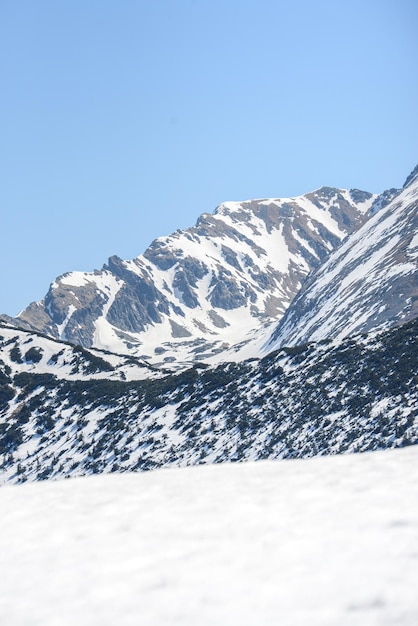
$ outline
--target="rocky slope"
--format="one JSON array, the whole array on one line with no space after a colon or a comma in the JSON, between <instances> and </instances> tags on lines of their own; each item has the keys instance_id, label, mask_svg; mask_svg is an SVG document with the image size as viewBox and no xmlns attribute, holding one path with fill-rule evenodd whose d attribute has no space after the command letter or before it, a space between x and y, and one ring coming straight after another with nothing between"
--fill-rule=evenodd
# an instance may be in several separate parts
<instances>
[{"instance_id":1,"label":"rocky slope","mask_svg":"<svg viewBox=\"0 0 418 626\"><path fill-rule=\"evenodd\" d=\"M284 199L268 199L223 204L212 214L203 214L193 227L154 241L144 254L129 262L112 256L101 271L68 273L56 279L43 301L30 304L15 321L3 316L14 324L80 345L140 356L154 364L178 363L182 365L199 361L219 361L223 358L240 359L258 351L253 345L247 353L244 346L256 336L258 343L268 337L262 331L281 318L309 272L317 268L346 235L358 229L368 217L393 196L396 190L390 190L378 197L359 190L347 191L326 187L299 197Z\"/></svg>"},{"instance_id":2,"label":"rocky slope","mask_svg":"<svg viewBox=\"0 0 418 626\"><path fill-rule=\"evenodd\" d=\"M306 282L281 321L264 349L268 352L281 346L297 345L303 342L328 338L343 338L353 334L400 324L418 316L418 165L407 179L402 191L394 197L390 203L375 214L357 231L344 241Z\"/></svg>"},{"instance_id":3,"label":"rocky slope","mask_svg":"<svg viewBox=\"0 0 418 626\"><path fill-rule=\"evenodd\" d=\"M0 482L15 482L116 471L141 470L161 467L262 459L290 458L397 447L418 443L418 368L417 353L418 319L393 329L333 342L328 341L279 350L264 358L210 367L194 367L175 375L153 374L144 380L143 365L138 365L139 374L130 373L128 381L98 360L72 347L9 328L0 327ZM62 367L71 367L72 375L63 376ZM34 362L41 351L41 367Z\"/></svg>"}]
</instances>

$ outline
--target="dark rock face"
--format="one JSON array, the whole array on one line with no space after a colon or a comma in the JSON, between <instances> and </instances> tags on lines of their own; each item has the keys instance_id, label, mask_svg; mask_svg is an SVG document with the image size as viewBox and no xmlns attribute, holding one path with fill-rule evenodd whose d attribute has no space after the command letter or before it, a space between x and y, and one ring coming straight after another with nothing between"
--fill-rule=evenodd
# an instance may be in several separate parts
<instances>
[{"instance_id":1,"label":"dark rock face","mask_svg":"<svg viewBox=\"0 0 418 626\"><path fill-rule=\"evenodd\" d=\"M154 264L159 270L165 271L169 269L175 265L181 258L181 254L177 253L180 251L173 251L167 250L162 241L155 240L144 253L144 258L148 260Z\"/></svg>"},{"instance_id":2,"label":"dark rock face","mask_svg":"<svg viewBox=\"0 0 418 626\"><path fill-rule=\"evenodd\" d=\"M336 189L327 187L323 187L312 194L307 194L307 196L319 209L324 201L332 201L330 212L332 216L337 222L339 228L348 234L356 230L365 220L364 215L356 213L352 211L352 204ZM350 190L350 197L355 202L362 203L372 198L372 194L356 190L355 196L358 200L354 200L352 192Z\"/></svg>"},{"instance_id":3,"label":"dark rock face","mask_svg":"<svg viewBox=\"0 0 418 626\"><path fill-rule=\"evenodd\" d=\"M221 245L222 255L226 263L241 272L242 272L242 268L239 262L237 253L226 245Z\"/></svg>"},{"instance_id":4,"label":"dark rock face","mask_svg":"<svg viewBox=\"0 0 418 626\"><path fill-rule=\"evenodd\" d=\"M369 211L369 215L373 215L386 206L399 194L401 190L394 188L386 190L375 199Z\"/></svg>"},{"instance_id":5,"label":"dark rock face","mask_svg":"<svg viewBox=\"0 0 418 626\"><path fill-rule=\"evenodd\" d=\"M20 315L18 319L8 316L1 316L1 319L24 329L42 332L43 333L54 338L59 338L59 334L56 325L48 314L45 309L45 301L31 303Z\"/></svg>"},{"instance_id":6,"label":"dark rock face","mask_svg":"<svg viewBox=\"0 0 418 626\"><path fill-rule=\"evenodd\" d=\"M90 347L93 343L93 339L95 328L93 323L102 310L101 300L98 296L96 302L92 302L89 308L81 308L75 311L68 323L62 338L76 345L81 345L85 347Z\"/></svg>"},{"instance_id":7,"label":"dark rock face","mask_svg":"<svg viewBox=\"0 0 418 626\"><path fill-rule=\"evenodd\" d=\"M174 338L189 337L191 336L191 334L187 329L173 321L174 320L170 320L170 323L172 331L172 335Z\"/></svg>"},{"instance_id":8,"label":"dark rock face","mask_svg":"<svg viewBox=\"0 0 418 626\"><path fill-rule=\"evenodd\" d=\"M107 318L110 323L115 325L122 330L130 332L139 332L145 329L147 323L157 323L161 320L160 313L158 309L159 301L159 296L166 300L162 294L158 293L154 286L143 280L138 279L136 285L128 284L122 287L109 310Z\"/></svg>"},{"instance_id":9,"label":"dark rock face","mask_svg":"<svg viewBox=\"0 0 418 626\"><path fill-rule=\"evenodd\" d=\"M359 203L361 203L371 199L372 198L372 194L368 192L359 190L357 189L351 189L350 192L350 196L354 202Z\"/></svg>"},{"instance_id":10,"label":"dark rock face","mask_svg":"<svg viewBox=\"0 0 418 626\"><path fill-rule=\"evenodd\" d=\"M202 279L207 274L208 270L204 264L198 260L191 257L185 257L182 261L175 274L173 282L173 287L179 290L185 305L190 308L195 308L199 306L199 301L194 292L194 288L196 288L198 280Z\"/></svg>"},{"instance_id":11,"label":"dark rock face","mask_svg":"<svg viewBox=\"0 0 418 626\"><path fill-rule=\"evenodd\" d=\"M405 181L403 188L404 189L410 185L418 179L418 163L417 165L408 176Z\"/></svg>"},{"instance_id":12,"label":"dark rock face","mask_svg":"<svg viewBox=\"0 0 418 626\"><path fill-rule=\"evenodd\" d=\"M106 315L109 322L124 331L137 333L143 331L148 324L160 323L162 314L169 314L169 303L167 298L161 291L157 289L150 276L144 271L140 275L129 269L123 261L117 257L110 257L108 265L103 268L107 269L123 282L122 286L117 293Z\"/></svg>"},{"instance_id":13,"label":"dark rock face","mask_svg":"<svg viewBox=\"0 0 418 626\"><path fill-rule=\"evenodd\" d=\"M65 286L60 284L54 289L51 287L45 299L45 309L49 314L57 326L61 325L65 322L70 306L74 311L67 321L64 332L62 333L61 338L73 343L87 347L91 346L94 333L94 322L101 313L105 300L103 294L97 292L95 282L91 282L86 285L80 286L72 290L68 290Z\"/></svg>"},{"instance_id":14,"label":"dark rock face","mask_svg":"<svg viewBox=\"0 0 418 626\"><path fill-rule=\"evenodd\" d=\"M212 290L210 294L210 301L213 307L226 310L238 308L246 304L246 296L240 291L239 287L233 279L231 273L226 269L224 270L220 270L218 274L212 278L211 286Z\"/></svg>"},{"instance_id":15,"label":"dark rock face","mask_svg":"<svg viewBox=\"0 0 418 626\"><path fill-rule=\"evenodd\" d=\"M216 311L212 310L210 310L208 314L212 321L214 325L218 328L224 328L228 326L229 325Z\"/></svg>"}]
</instances>

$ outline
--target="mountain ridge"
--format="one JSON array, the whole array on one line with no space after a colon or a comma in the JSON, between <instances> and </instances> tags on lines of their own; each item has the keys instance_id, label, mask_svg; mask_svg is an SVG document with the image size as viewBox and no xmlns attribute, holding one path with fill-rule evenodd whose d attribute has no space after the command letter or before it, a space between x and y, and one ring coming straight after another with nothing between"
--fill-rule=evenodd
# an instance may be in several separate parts
<instances>
[{"instance_id":1,"label":"mountain ridge","mask_svg":"<svg viewBox=\"0 0 418 626\"><path fill-rule=\"evenodd\" d=\"M386 203L397 190L389 190L380 196L357 190L345 190L323 187L302 196L284 199L263 199L221 204L213 214L202 214L193 227L156 239L143 254L129 262L112 256L99 272L68 272L53 282L44 301L31 304L15 319L2 316L6 321L87 347L95 347L142 357L156 365L180 364L186 366L198 361L217 362L228 349L228 358L245 358L245 348L256 335L282 316L308 274L322 263L328 254L348 234L358 228L375 208Z\"/></svg>"}]
</instances>

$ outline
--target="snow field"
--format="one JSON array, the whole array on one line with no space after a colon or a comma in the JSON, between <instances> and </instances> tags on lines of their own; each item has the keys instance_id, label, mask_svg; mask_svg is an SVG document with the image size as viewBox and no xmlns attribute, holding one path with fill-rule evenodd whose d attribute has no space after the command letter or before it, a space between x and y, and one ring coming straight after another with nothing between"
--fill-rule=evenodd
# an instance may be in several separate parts
<instances>
[{"instance_id":1,"label":"snow field","mask_svg":"<svg viewBox=\"0 0 418 626\"><path fill-rule=\"evenodd\" d=\"M417 625L418 621L418 597L415 590L418 577L418 447L406 449L304 460L206 466L162 470L141 474L110 475L5 487L0 490L0 569L2 576L0 591L0 623L10 626L129 625L226 625L353 626Z\"/></svg>"}]
</instances>

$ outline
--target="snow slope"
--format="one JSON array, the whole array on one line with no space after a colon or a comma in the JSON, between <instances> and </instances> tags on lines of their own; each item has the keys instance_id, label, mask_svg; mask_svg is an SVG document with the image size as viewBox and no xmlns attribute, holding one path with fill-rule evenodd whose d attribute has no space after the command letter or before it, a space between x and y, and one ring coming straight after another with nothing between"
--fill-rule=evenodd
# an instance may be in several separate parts
<instances>
[{"instance_id":1,"label":"snow slope","mask_svg":"<svg viewBox=\"0 0 418 626\"><path fill-rule=\"evenodd\" d=\"M265 626L415 626L418 622L418 493L418 446L399 450L292 461L228 464L134 474L112 475L5 487L0 490L0 572L0 623L9 626L177 626L251 626L258 624Z\"/></svg>"},{"instance_id":2,"label":"snow slope","mask_svg":"<svg viewBox=\"0 0 418 626\"><path fill-rule=\"evenodd\" d=\"M345 239L341 246L333 252L323 264L306 282L264 347L265 353L285 345L289 346L329 338L344 338L353 334L403 323L418 316L418 165L408 178L403 189L387 206L376 213L358 230Z\"/></svg>"}]
</instances>

